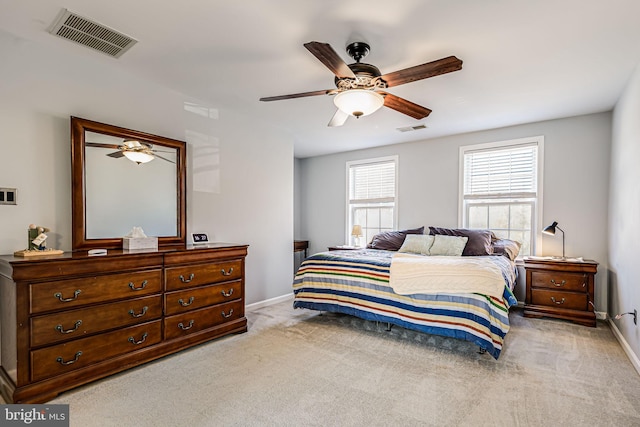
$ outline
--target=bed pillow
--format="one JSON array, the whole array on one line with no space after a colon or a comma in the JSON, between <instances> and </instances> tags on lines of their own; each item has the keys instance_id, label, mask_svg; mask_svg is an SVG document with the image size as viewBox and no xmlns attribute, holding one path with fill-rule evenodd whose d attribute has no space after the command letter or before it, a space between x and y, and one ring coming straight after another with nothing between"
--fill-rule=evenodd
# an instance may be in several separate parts
<instances>
[{"instance_id":1,"label":"bed pillow","mask_svg":"<svg viewBox=\"0 0 640 427\"><path fill-rule=\"evenodd\" d=\"M405 238L404 242L398 251L404 253L409 253L423 255L430 255L430 249L434 241L435 236L429 235L408 234Z\"/></svg>"},{"instance_id":2,"label":"bed pillow","mask_svg":"<svg viewBox=\"0 0 640 427\"><path fill-rule=\"evenodd\" d=\"M493 253L492 242L492 233L490 230L482 229L454 229L434 227L429 227L430 234L435 235L462 236L468 238L467 244L461 256L477 256L490 255Z\"/></svg>"},{"instance_id":3,"label":"bed pillow","mask_svg":"<svg viewBox=\"0 0 640 427\"><path fill-rule=\"evenodd\" d=\"M512 261L514 261L518 255L521 247L521 243L513 240L507 239L498 239L492 242L493 250L493 255L502 255L508 257Z\"/></svg>"},{"instance_id":4,"label":"bed pillow","mask_svg":"<svg viewBox=\"0 0 640 427\"><path fill-rule=\"evenodd\" d=\"M468 237L464 236L434 235L434 241L430 249L430 255L435 256L461 256L468 241Z\"/></svg>"},{"instance_id":5,"label":"bed pillow","mask_svg":"<svg viewBox=\"0 0 640 427\"><path fill-rule=\"evenodd\" d=\"M393 231L385 232L375 235L372 240L367 246L367 248L394 251L398 251L404 242L406 235L411 234L424 234L424 226L419 228L399 231Z\"/></svg>"}]
</instances>

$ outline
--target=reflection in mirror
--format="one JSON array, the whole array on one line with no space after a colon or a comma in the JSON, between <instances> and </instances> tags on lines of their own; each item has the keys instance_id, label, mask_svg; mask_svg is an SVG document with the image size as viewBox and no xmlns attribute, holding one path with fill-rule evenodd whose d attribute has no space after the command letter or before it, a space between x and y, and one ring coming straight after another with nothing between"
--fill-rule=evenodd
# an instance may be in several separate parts
<instances>
[{"instance_id":1,"label":"reflection in mirror","mask_svg":"<svg viewBox=\"0 0 640 427\"><path fill-rule=\"evenodd\" d=\"M71 117L72 166L72 249L109 248L122 248L122 238L135 227L141 227L147 236L158 237L159 246L184 245L186 241L186 146L185 142L79 118Z\"/></svg>"},{"instance_id":2,"label":"reflection in mirror","mask_svg":"<svg viewBox=\"0 0 640 427\"><path fill-rule=\"evenodd\" d=\"M86 238L91 239L99 239L125 235L135 226L141 226L147 236L162 237L177 235L177 215L178 209L176 195L176 148L157 147L152 144L145 145L144 141L139 141L151 151L148 162L138 164L125 156L127 152L122 149L124 139L93 132L85 132L86 232Z\"/></svg>"}]
</instances>

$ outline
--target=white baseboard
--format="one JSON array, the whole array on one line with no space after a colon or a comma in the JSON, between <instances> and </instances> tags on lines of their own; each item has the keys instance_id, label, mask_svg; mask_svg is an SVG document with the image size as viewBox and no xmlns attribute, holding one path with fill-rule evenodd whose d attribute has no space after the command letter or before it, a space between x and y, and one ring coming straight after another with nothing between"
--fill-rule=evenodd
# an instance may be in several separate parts
<instances>
[{"instance_id":1,"label":"white baseboard","mask_svg":"<svg viewBox=\"0 0 640 427\"><path fill-rule=\"evenodd\" d=\"M615 324L611 319L608 319L608 322L614 335L618 341L634 367L640 375L640 360L636 354L632 350L628 343Z\"/></svg>"},{"instance_id":2,"label":"white baseboard","mask_svg":"<svg viewBox=\"0 0 640 427\"><path fill-rule=\"evenodd\" d=\"M249 311L276 304L293 298L293 293L289 293L281 296L269 299L246 305L245 309Z\"/></svg>"}]
</instances>

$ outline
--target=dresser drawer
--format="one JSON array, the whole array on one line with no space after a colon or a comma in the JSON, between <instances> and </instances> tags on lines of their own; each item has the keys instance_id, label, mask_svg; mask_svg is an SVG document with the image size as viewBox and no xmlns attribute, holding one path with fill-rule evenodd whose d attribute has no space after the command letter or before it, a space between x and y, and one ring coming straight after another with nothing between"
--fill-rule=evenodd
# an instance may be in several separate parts
<instances>
[{"instance_id":1,"label":"dresser drawer","mask_svg":"<svg viewBox=\"0 0 640 427\"><path fill-rule=\"evenodd\" d=\"M166 285L166 290L176 290L188 288L201 285L240 279L242 276L242 260L233 260L235 261L218 262L214 263L175 267L166 269L165 273Z\"/></svg>"},{"instance_id":2,"label":"dresser drawer","mask_svg":"<svg viewBox=\"0 0 640 427\"><path fill-rule=\"evenodd\" d=\"M152 322L94 336L68 342L30 352L31 381L36 381L62 374L99 362L161 342L161 320Z\"/></svg>"},{"instance_id":3,"label":"dresser drawer","mask_svg":"<svg viewBox=\"0 0 640 427\"><path fill-rule=\"evenodd\" d=\"M181 291L170 292L165 294L165 315L169 315L176 314L224 302L238 299L242 297L242 280L235 281L222 284L205 286Z\"/></svg>"},{"instance_id":4,"label":"dresser drawer","mask_svg":"<svg viewBox=\"0 0 640 427\"><path fill-rule=\"evenodd\" d=\"M162 314L162 299L161 295L157 295L84 308L69 310L54 314L31 317L31 346L36 347L83 337L83 336L108 330L136 324L160 318Z\"/></svg>"},{"instance_id":5,"label":"dresser drawer","mask_svg":"<svg viewBox=\"0 0 640 427\"><path fill-rule=\"evenodd\" d=\"M29 284L30 300L30 312L35 313L72 308L95 303L160 293L162 289L162 269L141 271L89 277L39 283L33 283Z\"/></svg>"},{"instance_id":6,"label":"dresser drawer","mask_svg":"<svg viewBox=\"0 0 640 427\"><path fill-rule=\"evenodd\" d=\"M244 316L244 304L243 300L238 300L210 307L168 317L165 317L164 323L165 339L171 339L181 337L241 318Z\"/></svg>"},{"instance_id":7,"label":"dresser drawer","mask_svg":"<svg viewBox=\"0 0 640 427\"><path fill-rule=\"evenodd\" d=\"M548 271L531 271L531 286L536 287L572 291L587 292L588 277L586 274Z\"/></svg>"},{"instance_id":8,"label":"dresser drawer","mask_svg":"<svg viewBox=\"0 0 640 427\"><path fill-rule=\"evenodd\" d=\"M550 290L536 289L532 289L532 304L552 307L560 309L581 310L588 310L588 297L586 293L580 293L562 292Z\"/></svg>"}]
</instances>

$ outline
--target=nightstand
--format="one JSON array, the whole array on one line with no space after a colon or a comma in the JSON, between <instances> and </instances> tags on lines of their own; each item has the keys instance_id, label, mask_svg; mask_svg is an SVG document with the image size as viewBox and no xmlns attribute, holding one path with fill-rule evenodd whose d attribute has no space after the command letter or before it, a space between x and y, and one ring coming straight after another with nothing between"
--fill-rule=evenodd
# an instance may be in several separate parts
<instances>
[{"instance_id":1,"label":"nightstand","mask_svg":"<svg viewBox=\"0 0 640 427\"><path fill-rule=\"evenodd\" d=\"M364 248L359 247L344 245L340 246L332 246L328 247L329 252L330 251L345 250L354 250L362 249Z\"/></svg>"},{"instance_id":2,"label":"nightstand","mask_svg":"<svg viewBox=\"0 0 640 427\"><path fill-rule=\"evenodd\" d=\"M594 277L597 271L598 263L592 260L576 261L557 259L547 259L525 258L524 263L526 274L526 293L524 311L524 317L548 317L569 320L582 325L596 327L596 318L593 305L594 287Z\"/></svg>"}]
</instances>

